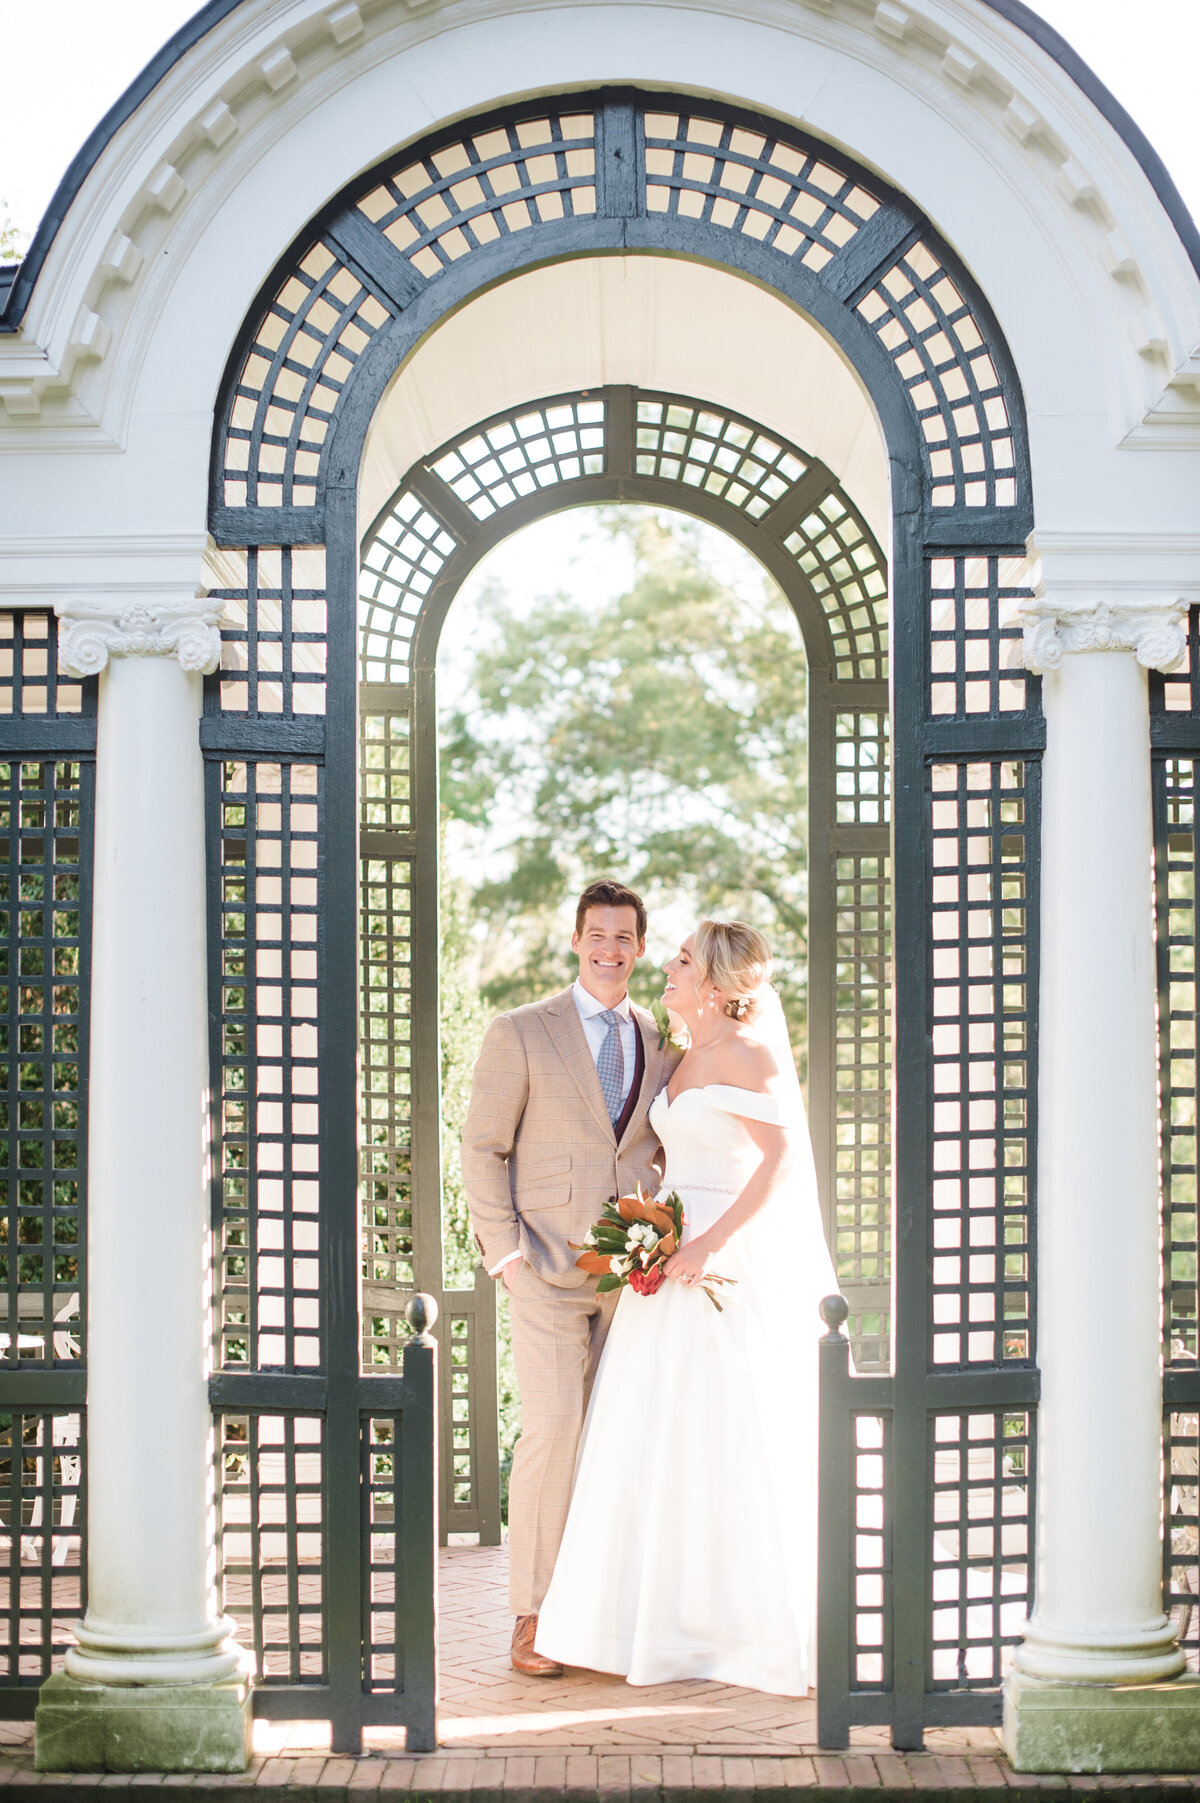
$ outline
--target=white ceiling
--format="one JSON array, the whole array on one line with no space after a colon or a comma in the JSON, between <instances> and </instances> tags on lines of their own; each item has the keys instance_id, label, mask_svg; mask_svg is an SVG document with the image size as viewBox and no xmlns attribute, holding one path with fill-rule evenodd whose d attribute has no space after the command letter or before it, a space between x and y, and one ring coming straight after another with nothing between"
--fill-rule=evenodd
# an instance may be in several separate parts
<instances>
[{"instance_id":1,"label":"white ceiling","mask_svg":"<svg viewBox=\"0 0 1200 1803\"><path fill-rule=\"evenodd\" d=\"M549 265L519 275L479 295L430 334L402 367L379 405L369 433L360 475L359 522L364 531L418 459L492 415L555 393L608 384L630 384L674 391L741 412L826 463L861 508L885 549L890 544L888 470L883 439L868 398L848 363L811 322L777 297L727 270L660 255L590 257Z\"/></svg>"}]
</instances>

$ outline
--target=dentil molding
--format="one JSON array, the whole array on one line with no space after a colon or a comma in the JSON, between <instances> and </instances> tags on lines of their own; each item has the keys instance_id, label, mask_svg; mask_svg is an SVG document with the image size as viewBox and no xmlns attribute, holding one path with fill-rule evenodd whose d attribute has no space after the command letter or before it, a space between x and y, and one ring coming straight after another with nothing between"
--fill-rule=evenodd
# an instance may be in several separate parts
<instances>
[{"instance_id":1,"label":"dentil molding","mask_svg":"<svg viewBox=\"0 0 1200 1803\"><path fill-rule=\"evenodd\" d=\"M1187 601L1180 597L1151 600L1129 597L1079 604L1069 600L1042 598L1023 605L1018 617L1023 627L1023 663L1035 675L1058 670L1065 654L1093 651L1132 651L1141 666L1166 673L1177 667L1186 654Z\"/></svg>"},{"instance_id":2,"label":"dentil molding","mask_svg":"<svg viewBox=\"0 0 1200 1803\"><path fill-rule=\"evenodd\" d=\"M31 316L17 342L0 342L0 427L23 446L47 403L43 433L99 429L119 443L125 424L107 404L115 351L129 340L140 298L171 250L171 266L181 263L222 197L295 121L383 56L423 55L438 35L526 10L514 0L275 0L248 0L202 37L141 102L137 115L106 149L111 217L101 233L96 206L78 198L63 231L72 235L73 277L31 302ZM981 10L942 0L804 0L800 10L785 0L695 0L698 10L755 18L767 27L813 38L894 78L903 62L911 90L952 122L974 112L991 153L1007 145L1010 165L1027 165L1059 228L1064 210L1079 241L1079 264L1093 264L1093 292L1105 294L1129 371L1129 419L1136 443L1193 446L1200 423L1192 419L1191 364L1177 365L1194 340L1193 274L1177 266L1182 250L1173 231L1150 231L1140 173L1130 176L1127 153L1073 81L1027 37Z\"/></svg>"},{"instance_id":3,"label":"dentil molding","mask_svg":"<svg viewBox=\"0 0 1200 1803\"><path fill-rule=\"evenodd\" d=\"M78 678L99 674L114 657L176 657L184 670L208 675L218 667L221 651L219 625L224 603L203 598L157 599L123 603L110 600L76 600L57 604L59 661L66 674Z\"/></svg>"}]
</instances>

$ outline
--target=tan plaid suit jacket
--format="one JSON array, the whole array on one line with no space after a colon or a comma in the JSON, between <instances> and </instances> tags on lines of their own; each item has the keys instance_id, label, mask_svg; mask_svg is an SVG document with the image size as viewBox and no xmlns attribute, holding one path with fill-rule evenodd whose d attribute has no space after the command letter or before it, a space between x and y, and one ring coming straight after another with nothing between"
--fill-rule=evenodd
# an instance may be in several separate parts
<instances>
[{"instance_id":1,"label":"tan plaid suit jacket","mask_svg":"<svg viewBox=\"0 0 1200 1803\"><path fill-rule=\"evenodd\" d=\"M659 1179L652 1162L661 1147L646 1118L651 1102L668 1078L679 1054L660 1046L652 1016L635 1006L631 1010L643 1039L646 1069L638 1101L618 1147L602 1094L599 1077L570 989L497 1018L488 1030L475 1068L462 1148L462 1168L472 1224L486 1269L516 1250L542 1279L558 1287L577 1287L592 1281L576 1268L570 1241L580 1242L608 1199L632 1191L637 1182L655 1188Z\"/></svg>"},{"instance_id":2,"label":"tan plaid suit jacket","mask_svg":"<svg viewBox=\"0 0 1200 1803\"><path fill-rule=\"evenodd\" d=\"M596 1279L578 1270L571 1241L580 1242L608 1199L642 1184L658 1187L653 1161L661 1146L646 1116L679 1056L671 1047L660 1048L653 1018L638 1008L632 1010L643 1043L645 1067L640 1093L618 1145L604 1102L598 1074L572 994L570 990L494 1020L476 1064L461 1159L473 1227L487 1269L517 1250L523 1259L511 1269L508 1302L522 1419L509 1488L509 1606L518 1617L537 1613L551 1577L567 1516L577 1447L594 1373L617 1298L596 1293Z\"/></svg>"}]
</instances>

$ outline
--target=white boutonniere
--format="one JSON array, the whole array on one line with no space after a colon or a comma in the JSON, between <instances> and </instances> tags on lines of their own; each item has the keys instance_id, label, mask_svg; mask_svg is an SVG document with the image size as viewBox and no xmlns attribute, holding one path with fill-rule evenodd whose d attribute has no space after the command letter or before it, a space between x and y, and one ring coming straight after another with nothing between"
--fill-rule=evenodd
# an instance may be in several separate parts
<instances>
[{"instance_id":1,"label":"white boutonniere","mask_svg":"<svg viewBox=\"0 0 1200 1803\"><path fill-rule=\"evenodd\" d=\"M666 1006L659 998L652 1003L652 1014L659 1033L659 1049L667 1045L682 1053L688 1050L690 1045L690 1035L682 1024L675 1024Z\"/></svg>"}]
</instances>

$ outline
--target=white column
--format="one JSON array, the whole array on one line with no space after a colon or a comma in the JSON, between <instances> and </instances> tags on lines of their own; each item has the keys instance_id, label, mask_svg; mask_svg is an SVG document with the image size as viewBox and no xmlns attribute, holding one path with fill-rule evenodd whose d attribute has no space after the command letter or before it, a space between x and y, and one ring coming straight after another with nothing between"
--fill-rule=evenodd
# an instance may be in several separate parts
<instances>
[{"instance_id":1,"label":"white column","mask_svg":"<svg viewBox=\"0 0 1200 1803\"><path fill-rule=\"evenodd\" d=\"M215 667L220 647L211 604L192 600L111 613L90 605L60 610L60 660L71 674L101 673L98 723L90 1046L88 1296L88 1612L65 1666L70 1677L93 1686L218 1683L241 1670L243 1655L229 1640L232 1624L215 1610L209 1403L207 1108L208 1073L203 782L198 733L202 673Z\"/></svg>"},{"instance_id":2,"label":"white column","mask_svg":"<svg viewBox=\"0 0 1200 1803\"><path fill-rule=\"evenodd\" d=\"M1162 1609L1161 1359L1154 955L1151 876L1152 836L1146 668L1171 669L1184 655L1180 600L1120 599L1088 605L1044 595L1025 611L1025 664L1042 675L1047 734L1043 781L1039 1131L1038 1314L1042 1398L1038 1421L1036 1607L1014 1661L1018 1672L1059 1685L1149 1683L1178 1675L1186 1664Z\"/></svg>"}]
</instances>

